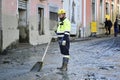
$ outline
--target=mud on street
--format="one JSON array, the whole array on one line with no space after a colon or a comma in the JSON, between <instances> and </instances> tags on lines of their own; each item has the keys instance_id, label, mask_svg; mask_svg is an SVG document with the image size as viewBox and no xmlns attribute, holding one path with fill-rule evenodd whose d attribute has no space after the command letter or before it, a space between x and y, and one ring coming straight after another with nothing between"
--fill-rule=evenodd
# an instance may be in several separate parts
<instances>
[{"instance_id":1,"label":"mud on street","mask_svg":"<svg viewBox=\"0 0 120 80\"><path fill-rule=\"evenodd\" d=\"M44 65L41 71L39 72L30 72L30 70L35 63L40 60L44 52L46 45L46 44L41 45L33 47L32 46L18 47L17 49L13 49L8 51L7 55L0 55L0 80L120 80L120 37L115 38L113 37L109 37L105 38L100 38L91 40L83 41L71 42L71 46L70 51L71 58L70 59L68 68L69 68L67 72L62 72L56 69L59 66L61 66L62 58L62 57L60 54L59 47L57 42L52 42L50 46L44 61Z\"/></svg>"}]
</instances>

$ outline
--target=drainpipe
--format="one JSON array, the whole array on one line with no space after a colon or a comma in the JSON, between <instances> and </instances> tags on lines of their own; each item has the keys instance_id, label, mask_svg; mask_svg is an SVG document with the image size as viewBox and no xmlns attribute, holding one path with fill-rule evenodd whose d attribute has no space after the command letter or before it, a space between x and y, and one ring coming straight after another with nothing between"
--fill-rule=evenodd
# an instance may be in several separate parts
<instances>
[{"instance_id":1,"label":"drainpipe","mask_svg":"<svg viewBox=\"0 0 120 80\"><path fill-rule=\"evenodd\" d=\"M84 0L84 20L83 33L83 39L85 37L85 33L86 21L86 0Z\"/></svg>"},{"instance_id":2,"label":"drainpipe","mask_svg":"<svg viewBox=\"0 0 120 80\"><path fill-rule=\"evenodd\" d=\"M71 16L70 14L71 12L71 7L70 3L71 5L71 0L69 0L69 20L71 21L70 15Z\"/></svg>"}]
</instances>

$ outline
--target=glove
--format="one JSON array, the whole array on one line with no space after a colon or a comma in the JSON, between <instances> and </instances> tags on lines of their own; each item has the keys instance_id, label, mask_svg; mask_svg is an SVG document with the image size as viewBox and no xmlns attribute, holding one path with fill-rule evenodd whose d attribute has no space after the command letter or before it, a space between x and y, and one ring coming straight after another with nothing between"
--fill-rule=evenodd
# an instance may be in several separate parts
<instances>
[{"instance_id":1,"label":"glove","mask_svg":"<svg viewBox=\"0 0 120 80\"><path fill-rule=\"evenodd\" d=\"M66 45L66 41L64 39L62 42L62 46L65 46Z\"/></svg>"},{"instance_id":2,"label":"glove","mask_svg":"<svg viewBox=\"0 0 120 80\"><path fill-rule=\"evenodd\" d=\"M62 42L62 45L65 46L66 44L66 40L67 40L69 36L65 34L64 35Z\"/></svg>"}]
</instances>

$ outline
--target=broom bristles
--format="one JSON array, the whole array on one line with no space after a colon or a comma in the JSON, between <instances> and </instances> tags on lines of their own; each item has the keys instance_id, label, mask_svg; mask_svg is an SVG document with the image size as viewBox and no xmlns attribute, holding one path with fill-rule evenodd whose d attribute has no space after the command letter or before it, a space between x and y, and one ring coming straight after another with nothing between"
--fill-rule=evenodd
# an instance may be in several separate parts
<instances>
[{"instance_id":1,"label":"broom bristles","mask_svg":"<svg viewBox=\"0 0 120 80\"><path fill-rule=\"evenodd\" d=\"M42 68L43 64L42 60L41 62L37 62L32 68L30 71L35 71L39 72Z\"/></svg>"}]
</instances>

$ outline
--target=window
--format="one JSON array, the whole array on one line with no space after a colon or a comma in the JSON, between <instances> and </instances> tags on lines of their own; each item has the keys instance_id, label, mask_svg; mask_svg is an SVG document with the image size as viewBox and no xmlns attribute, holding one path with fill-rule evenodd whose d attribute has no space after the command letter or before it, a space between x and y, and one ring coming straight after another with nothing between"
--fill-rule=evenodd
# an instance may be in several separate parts
<instances>
[{"instance_id":1,"label":"window","mask_svg":"<svg viewBox=\"0 0 120 80\"><path fill-rule=\"evenodd\" d=\"M18 7L21 9L27 9L27 1L25 0L18 0Z\"/></svg>"},{"instance_id":2,"label":"window","mask_svg":"<svg viewBox=\"0 0 120 80\"><path fill-rule=\"evenodd\" d=\"M58 14L54 12L50 12L49 15L50 13L50 30L54 30L54 28L57 24L58 18Z\"/></svg>"},{"instance_id":3,"label":"window","mask_svg":"<svg viewBox=\"0 0 120 80\"><path fill-rule=\"evenodd\" d=\"M118 5L119 4L119 0L117 0Z\"/></svg>"},{"instance_id":4,"label":"window","mask_svg":"<svg viewBox=\"0 0 120 80\"><path fill-rule=\"evenodd\" d=\"M92 21L95 21L95 0L92 0Z\"/></svg>"},{"instance_id":5,"label":"window","mask_svg":"<svg viewBox=\"0 0 120 80\"><path fill-rule=\"evenodd\" d=\"M109 14L109 5L106 1L106 14Z\"/></svg>"},{"instance_id":6,"label":"window","mask_svg":"<svg viewBox=\"0 0 120 80\"><path fill-rule=\"evenodd\" d=\"M42 8L38 8L38 29L39 35L44 35L44 9Z\"/></svg>"},{"instance_id":7,"label":"window","mask_svg":"<svg viewBox=\"0 0 120 80\"><path fill-rule=\"evenodd\" d=\"M111 1L114 2L114 0Z\"/></svg>"},{"instance_id":8,"label":"window","mask_svg":"<svg viewBox=\"0 0 120 80\"><path fill-rule=\"evenodd\" d=\"M102 24L103 12L103 0L100 0L100 21Z\"/></svg>"},{"instance_id":9,"label":"window","mask_svg":"<svg viewBox=\"0 0 120 80\"><path fill-rule=\"evenodd\" d=\"M114 20L114 6L115 5L111 4L111 16L113 22Z\"/></svg>"}]
</instances>

